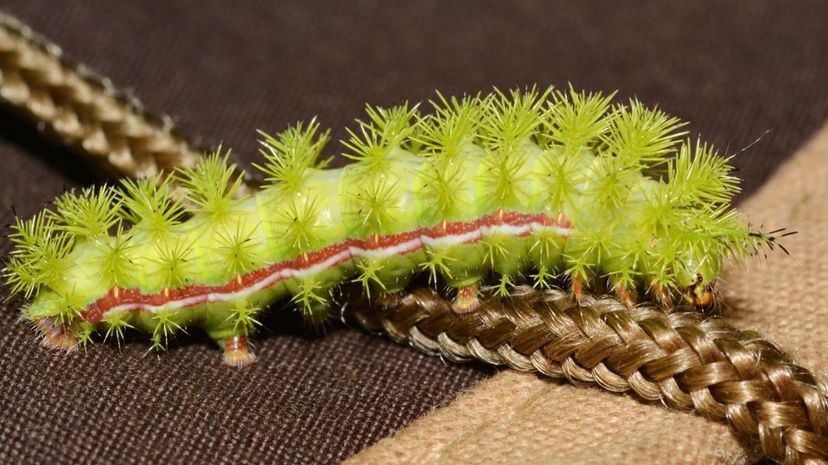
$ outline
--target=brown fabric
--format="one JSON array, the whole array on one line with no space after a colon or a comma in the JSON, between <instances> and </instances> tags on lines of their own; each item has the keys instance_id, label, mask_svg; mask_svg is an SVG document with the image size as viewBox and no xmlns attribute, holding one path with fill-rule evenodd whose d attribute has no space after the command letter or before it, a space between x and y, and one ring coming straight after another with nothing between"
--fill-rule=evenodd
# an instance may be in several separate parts
<instances>
[{"instance_id":1,"label":"brown fabric","mask_svg":"<svg viewBox=\"0 0 828 465\"><path fill-rule=\"evenodd\" d=\"M629 396L620 396L597 390L550 382L536 376L505 371L445 407L415 422L403 430L352 458L348 463L359 464L403 463L421 464L452 463L460 464L505 463L586 464L613 463L707 464L745 464L755 459L757 451L723 424L685 413L672 411L660 405L649 405ZM756 329L798 354L801 363L816 373L825 374L828 367L828 310L824 303L824 292L820 285L828 279L828 271L823 256L828 250L824 219L828 217L828 124L743 207L751 218L766 218L769 227L784 225L800 229L800 234L785 241L793 257L778 253L746 270L731 269L727 277L726 294L733 307L728 313L734 325L747 329Z\"/></svg>"},{"instance_id":2,"label":"brown fabric","mask_svg":"<svg viewBox=\"0 0 828 465\"><path fill-rule=\"evenodd\" d=\"M774 131L738 160L747 190L753 189L828 116L827 33L821 22L828 10L821 2L798 2L794 9L786 2L646 2L633 7L602 2L382 2L309 2L230 5L225 1L75 2L17 0L3 6L63 47L71 59L87 63L120 85L134 89L149 108L177 116L185 132L202 137L205 146L224 141L244 163L256 159L255 129L279 130L289 123L318 114L338 138L365 101L382 104L429 98L435 87L447 92L486 90L492 85L566 84L589 89L618 90L694 122L693 129L722 147L741 148L770 128ZM385 436L433 406L443 404L491 372L478 366L448 365L364 333L334 325L324 337L301 330L290 312L274 312L258 345L259 363L243 373L224 369L206 338L195 335L160 357L142 356L148 345L139 337L120 350L111 345L97 345L71 357L38 348L29 328L15 320L20 301L13 298L0 313L0 463L288 462L293 463L334 463ZM91 183L94 178L65 151L43 143L38 134L4 112L0 114L0 221L9 222L13 205L21 215L30 215L65 187Z\"/></svg>"}]
</instances>

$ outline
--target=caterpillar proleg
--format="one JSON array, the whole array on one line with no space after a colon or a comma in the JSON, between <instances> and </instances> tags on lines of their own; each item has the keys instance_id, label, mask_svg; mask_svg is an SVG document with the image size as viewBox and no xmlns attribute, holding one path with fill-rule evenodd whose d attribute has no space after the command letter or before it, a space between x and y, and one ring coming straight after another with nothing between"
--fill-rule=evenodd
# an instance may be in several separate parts
<instances>
[{"instance_id":1,"label":"caterpillar proleg","mask_svg":"<svg viewBox=\"0 0 828 465\"><path fill-rule=\"evenodd\" d=\"M728 161L709 144L685 140L684 123L634 100L615 104L611 94L529 89L455 98L439 95L430 103L434 110L422 115L418 106L369 107L344 145L351 164L332 170L320 159L329 136L316 121L297 124L274 136L262 133L263 164L254 166L266 175L268 183L252 195L239 195L240 180L228 164L228 152L216 151L197 166L162 176L67 192L29 220L17 220L9 237L14 244L3 273L11 289L32 301L22 311L43 333L47 345L68 349L90 342L96 332L107 338L121 338L128 327L150 332L154 348L164 348L169 337L187 326L200 326L224 349L224 362L241 367L255 360L246 340L256 329L260 312L274 301L288 297L310 321L325 319L331 305L331 291L343 282L356 281L370 297L402 291L420 273L455 290L454 309L459 312L475 311L479 285L488 284L504 295L519 281L546 288L565 279L578 299L584 288L606 284L627 306L634 306L638 295L649 293L664 306L680 300L701 308L713 304L715 282L726 259L740 260L777 240L772 234L752 230L730 203L739 188ZM174 184L184 191L184 198L173 195Z\"/></svg>"}]
</instances>

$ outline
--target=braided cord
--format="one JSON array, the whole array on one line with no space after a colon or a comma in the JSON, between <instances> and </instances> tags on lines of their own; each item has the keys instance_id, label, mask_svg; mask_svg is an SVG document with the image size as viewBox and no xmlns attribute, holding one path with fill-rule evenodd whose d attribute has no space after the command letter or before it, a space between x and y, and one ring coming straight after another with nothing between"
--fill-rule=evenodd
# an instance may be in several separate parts
<instances>
[{"instance_id":1,"label":"braided cord","mask_svg":"<svg viewBox=\"0 0 828 465\"><path fill-rule=\"evenodd\" d=\"M737 331L721 318L707 318L694 311L664 311L647 305L630 310L614 299L584 295L580 306L573 302L569 294L560 290L539 291L518 286L509 297L486 297L474 313L456 314L447 300L429 288L418 288L405 295L387 295L379 302L367 302L361 292L349 293L344 316L368 329L387 333L394 340L455 361L476 359L488 363L599 386L613 392L632 391L644 399L728 422L734 429L757 441L765 455L789 465L828 458L828 398L825 390L808 370L793 363L791 356L754 332ZM110 81L62 58L60 48L33 33L28 27L11 17L0 13L0 101L24 115L57 140L72 147L114 177L140 177L181 166L193 166L202 155L174 128L171 118L148 113L137 99L117 90Z\"/></svg>"},{"instance_id":2,"label":"braided cord","mask_svg":"<svg viewBox=\"0 0 828 465\"><path fill-rule=\"evenodd\" d=\"M0 13L0 101L33 122L50 137L69 146L100 169L115 178L149 176L175 167L192 166L201 158L200 152L176 130L170 116L147 113L138 99L115 88L110 80L97 75L86 67L73 64L65 60L59 47L34 33L30 28L13 17Z\"/></svg>"},{"instance_id":3,"label":"braided cord","mask_svg":"<svg viewBox=\"0 0 828 465\"><path fill-rule=\"evenodd\" d=\"M565 290L538 291L528 287L518 287L510 297L487 296L475 312L460 314L454 312L448 300L426 287L372 304L356 293L348 294L351 300L345 308L345 316L370 330L383 331L397 341L457 362L473 359L579 383L595 384L612 392L632 391L648 401L662 401L674 409L694 411L706 417L726 421L736 430L758 442L765 455L786 464L803 463L813 459L828 459L828 395L810 371L794 363L791 356L755 332L736 330L721 318L704 316L697 311L676 309L668 312L648 305L629 310L615 299L584 296L580 307Z\"/></svg>"}]
</instances>

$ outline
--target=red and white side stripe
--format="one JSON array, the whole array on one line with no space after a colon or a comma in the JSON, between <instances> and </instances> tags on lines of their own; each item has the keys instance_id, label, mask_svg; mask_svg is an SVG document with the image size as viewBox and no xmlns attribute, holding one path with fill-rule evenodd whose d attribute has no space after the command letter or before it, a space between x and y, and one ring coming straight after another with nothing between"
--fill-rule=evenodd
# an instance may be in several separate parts
<instances>
[{"instance_id":1,"label":"red and white side stripe","mask_svg":"<svg viewBox=\"0 0 828 465\"><path fill-rule=\"evenodd\" d=\"M291 278L307 278L351 260L360 258L379 259L410 254L427 246L431 248L446 247L477 242L490 235L499 234L516 237L523 237L535 232L550 230L566 238L571 230L571 223L562 215L552 218L544 214L528 214L499 211L474 221L464 222L444 222L430 228L419 228L413 231L383 236L378 236L365 240L348 239L304 256L272 264L246 274L223 285L211 286L196 284L155 294L143 294L134 289L114 289L88 306L83 317L94 324L109 314L128 311L158 312L164 310L188 308L202 304L240 300Z\"/></svg>"}]
</instances>

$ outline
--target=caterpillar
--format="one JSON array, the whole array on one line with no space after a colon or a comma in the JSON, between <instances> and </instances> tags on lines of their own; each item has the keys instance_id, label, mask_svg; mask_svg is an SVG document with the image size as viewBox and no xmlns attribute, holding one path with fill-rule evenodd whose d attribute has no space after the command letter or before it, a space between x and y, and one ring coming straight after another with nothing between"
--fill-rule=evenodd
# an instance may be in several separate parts
<instances>
[{"instance_id":1,"label":"caterpillar","mask_svg":"<svg viewBox=\"0 0 828 465\"><path fill-rule=\"evenodd\" d=\"M605 286L630 308L641 294L649 294L664 306L685 302L702 309L715 303L715 283L726 260L742 260L763 248L773 248L777 232L754 231L730 204L740 185L727 158L709 144L686 139L685 122L634 100L614 103L615 94L530 88L454 97L437 94L428 113L420 114L419 105L366 106L366 117L349 130L343 155L354 162L333 170L322 153L331 135L315 120L294 125L274 136L260 131L263 163L254 165L268 181L253 194L240 194L241 178L221 147L194 167L138 180L68 191L29 220L16 219L8 238L14 243L2 274L11 291L31 301L21 312L39 331L46 346L68 350L91 343L97 334L120 341L130 327L150 333L153 348L163 350L173 335L189 326L200 326L223 350L224 363L242 367L256 360L247 340L260 324L258 315L271 303L288 297L311 323L324 320L331 307L333 289L345 282L359 283L368 298L402 292L415 275L424 274L434 286L441 282L452 290L455 312L474 312L483 283L505 296L517 282L547 288L566 281L577 300L585 288Z\"/></svg>"}]
</instances>

